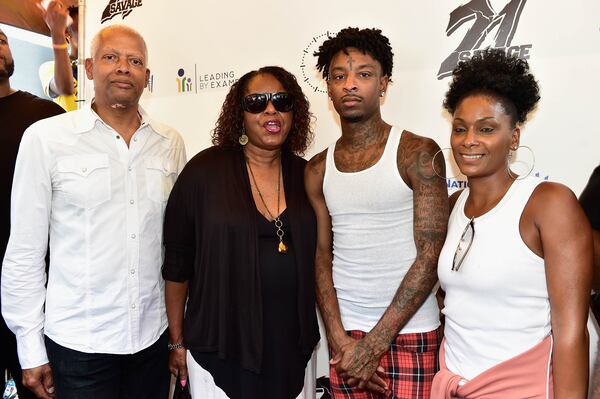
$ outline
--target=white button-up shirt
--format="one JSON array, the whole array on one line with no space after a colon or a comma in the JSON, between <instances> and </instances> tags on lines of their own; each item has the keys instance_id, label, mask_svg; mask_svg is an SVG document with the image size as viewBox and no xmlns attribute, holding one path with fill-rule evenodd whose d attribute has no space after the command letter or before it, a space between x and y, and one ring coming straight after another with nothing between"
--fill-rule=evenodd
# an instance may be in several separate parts
<instances>
[{"instance_id":1,"label":"white button-up shirt","mask_svg":"<svg viewBox=\"0 0 600 399\"><path fill-rule=\"evenodd\" d=\"M162 232L164 209L171 189L186 160L183 141L175 130L151 120L140 108L142 122L128 146L120 135L88 107L37 122L25 131L17 157L11 202L11 234L2 267L2 313L9 327L17 336L19 359L23 368L32 368L48 362L43 338L44 334L60 345L82 352L95 353L128 354L137 352L153 344L165 330L167 325L164 297L164 283L160 274L163 257ZM49 276L46 289L45 258L49 239L50 254Z\"/></svg>"}]
</instances>

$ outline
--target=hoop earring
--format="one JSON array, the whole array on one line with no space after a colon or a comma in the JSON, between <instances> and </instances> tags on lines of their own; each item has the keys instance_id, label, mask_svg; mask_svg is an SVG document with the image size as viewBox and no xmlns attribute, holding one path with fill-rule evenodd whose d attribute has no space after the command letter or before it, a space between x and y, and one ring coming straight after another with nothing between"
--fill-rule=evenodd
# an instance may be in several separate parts
<instances>
[{"instance_id":1,"label":"hoop earring","mask_svg":"<svg viewBox=\"0 0 600 399\"><path fill-rule=\"evenodd\" d=\"M521 180L527 177L533 170L535 166L535 155L532 149L529 146L521 145L515 149L508 153L508 157L507 168L507 172L510 177L515 180ZM527 149L531 155L532 161L531 167L529 167L524 175L518 175L514 173L511 169L511 164L511 159L513 159L513 155L521 148ZM522 161L516 161L512 163L513 164L521 163L526 164Z\"/></svg>"},{"instance_id":2,"label":"hoop earring","mask_svg":"<svg viewBox=\"0 0 600 399\"><path fill-rule=\"evenodd\" d=\"M245 133L245 129L243 125L242 128L242 132L238 139L238 141L241 146L245 146L248 142L248 137Z\"/></svg>"},{"instance_id":3,"label":"hoop earring","mask_svg":"<svg viewBox=\"0 0 600 399\"><path fill-rule=\"evenodd\" d=\"M444 150L451 150L451 148L450 147L446 147L444 148L440 148L434 155L431 162L432 168L435 174L440 178L444 180L450 180L455 179L459 175L449 177L445 177L439 174L435 166L435 160L438 155L439 154Z\"/></svg>"}]
</instances>

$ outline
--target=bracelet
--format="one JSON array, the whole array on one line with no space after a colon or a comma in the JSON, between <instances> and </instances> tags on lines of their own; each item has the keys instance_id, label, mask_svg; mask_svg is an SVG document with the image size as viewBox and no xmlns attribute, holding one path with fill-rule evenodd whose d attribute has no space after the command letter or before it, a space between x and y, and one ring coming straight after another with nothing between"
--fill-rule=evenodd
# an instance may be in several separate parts
<instances>
[{"instance_id":1,"label":"bracelet","mask_svg":"<svg viewBox=\"0 0 600 399\"><path fill-rule=\"evenodd\" d=\"M52 47L55 49L60 50L67 49L68 47L68 43L66 42L62 44L54 44L53 42Z\"/></svg>"},{"instance_id":2,"label":"bracelet","mask_svg":"<svg viewBox=\"0 0 600 399\"><path fill-rule=\"evenodd\" d=\"M185 349L185 348L182 342L178 342L180 343L168 343L168 345L167 346L169 351L171 351L177 349Z\"/></svg>"}]
</instances>

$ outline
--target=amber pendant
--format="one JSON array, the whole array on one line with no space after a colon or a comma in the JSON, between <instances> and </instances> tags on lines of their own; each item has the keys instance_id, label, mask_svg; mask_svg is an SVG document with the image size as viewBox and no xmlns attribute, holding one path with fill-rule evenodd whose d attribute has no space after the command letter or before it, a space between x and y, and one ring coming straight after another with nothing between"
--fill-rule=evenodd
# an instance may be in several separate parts
<instances>
[{"instance_id":1,"label":"amber pendant","mask_svg":"<svg viewBox=\"0 0 600 399\"><path fill-rule=\"evenodd\" d=\"M280 241L278 247L278 252L281 253L287 253L287 246L282 242L284 241Z\"/></svg>"}]
</instances>

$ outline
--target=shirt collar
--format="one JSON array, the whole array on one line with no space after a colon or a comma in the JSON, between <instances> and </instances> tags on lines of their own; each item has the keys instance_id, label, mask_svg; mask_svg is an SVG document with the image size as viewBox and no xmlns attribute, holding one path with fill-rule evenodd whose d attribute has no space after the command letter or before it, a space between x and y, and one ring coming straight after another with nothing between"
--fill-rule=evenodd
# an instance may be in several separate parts
<instances>
[{"instance_id":1,"label":"shirt collar","mask_svg":"<svg viewBox=\"0 0 600 399\"><path fill-rule=\"evenodd\" d=\"M92 130L97 122L106 124L91 107L94 100L93 100L80 109L79 112L73 114L74 122L74 129L75 133L83 134ZM167 129L161 124L149 117L146 111L138 104L138 112L141 118L141 122L140 129L148 125L150 126L152 130L164 138L168 138Z\"/></svg>"}]
</instances>

